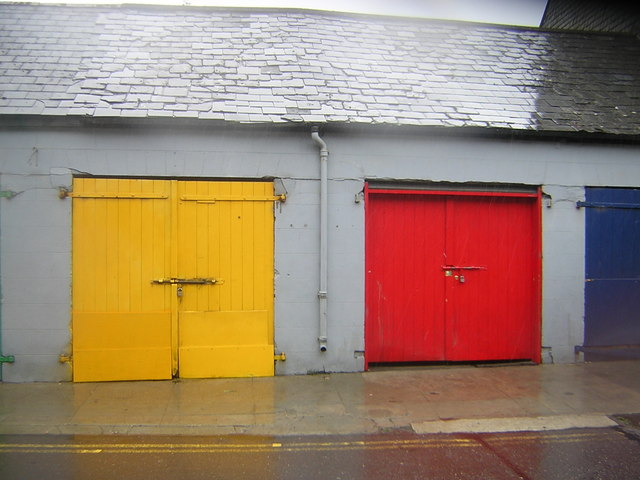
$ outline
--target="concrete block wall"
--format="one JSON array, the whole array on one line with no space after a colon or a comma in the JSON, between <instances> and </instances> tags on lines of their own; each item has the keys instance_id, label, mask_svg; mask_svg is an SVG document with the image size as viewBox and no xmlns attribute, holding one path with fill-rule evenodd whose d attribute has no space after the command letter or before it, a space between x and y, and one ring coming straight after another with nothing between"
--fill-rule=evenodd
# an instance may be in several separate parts
<instances>
[{"instance_id":1,"label":"concrete block wall","mask_svg":"<svg viewBox=\"0 0 640 480\"><path fill-rule=\"evenodd\" d=\"M16 363L2 366L4 381L69 381L70 368L58 362L58 355L70 352L71 200L58 199L58 185L70 186L74 173L121 176L197 178L276 178L276 188L287 190L287 202L275 206L275 340L277 350L287 353L287 361L277 363L277 374L363 370L364 339L364 222L366 205L358 197L367 179L388 179L414 181L510 183L541 186L547 198L543 211L543 341L545 361L575 362L574 346L582 343L584 306L584 212L575 207L575 201L583 199L585 186L640 186L638 147L610 144L584 144L546 139L519 140L495 137L436 135L329 128L322 134L329 147L329 273L328 352L320 353L318 344L319 210L319 157L308 128L241 127L225 128L217 126L178 128L140 125L124 127L37 127L0 130L0 189L20 192L14 199L0 198L0 270L3 292L2 319L3 353L15 355Z\"/></svg>"},{"instance_id":2,"label":"concrete block wall","mask_svg":"<svg viewBox=\"0 0 640 480\"><path fill-rule=\"evenodd\" d=\"M356 203L356 193L362 190L364 183L360 181L330 181L328 188L329 217L328 248L328 334L327 351L323 353L319 351L319 299L319 182L315 180L298 180L287 179L283 180L287 192L287 203L276 209L276 229L275 238L276 272L275 333L277 349L287 352L287 361L276 364L278 374L331 372L336 371L361 371L364 367L364 359L361 353L364 349L364 285L362 279L364 268L364 206L362 202Z\"/></svg>"},{"instance_id":3,"label":"concrete block wall","mask_svg":"<svg viewBox=\"0 0 640 480\"><path fill-rule=\"evenodd\" d=\"M70 352L69 336L70 332L70 288L69 279L71 256L69 234L71 223L66 207L58 202L51 202L52 191L49 178L45 176L26 177L15 175L1 175L0 184L3 191L21 192L13 198L0 200L1 266L3 303L2 316L3 353L16 355L16 364L5 364L3 376L6 381L12 379L12 372L17 369L20 381L50 380L65 379L69 377L69 366L58 362L59 355Z\"/></svg>"},{"instance_id":4,"label":"concrete block wall","mask_svg":"<svg viewBox=\"0 0 640 480\"><path fill-rule=\"evenodd\" d=\"M543 361L549 363L557 362L564 363L578 360L574 352L574 345L581 345L584 337L584 295L585 263L584 210L576 209L576 202L584 199L584 187L546 185L543 190L545 195L542 214L543 222L543 306L542 313L544 320L542 333Z\"/></svg>"}]
</instances>

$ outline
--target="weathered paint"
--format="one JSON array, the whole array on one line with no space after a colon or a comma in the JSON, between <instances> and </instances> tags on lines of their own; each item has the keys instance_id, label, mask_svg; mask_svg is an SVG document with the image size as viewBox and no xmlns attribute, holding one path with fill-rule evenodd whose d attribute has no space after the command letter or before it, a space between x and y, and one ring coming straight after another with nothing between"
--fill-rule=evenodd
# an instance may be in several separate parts
<instances>
[{"instance_id":1,"label":"weathered paint","mask_svg":"<svg viewBox=\"0 0 640 480\"><path fill-rule=\"evenodd\" d=\"M489 192L381 190L367 188L366 317L366 362L450 361L540 359L539 277L539 231L537 194L524 194Z\"/></svg>"},{"instance_id":2,"label":"weathered paint","mask_svg":"<svg viewBox=\"0 0 640 480\"><path fill-rule=\"evenodd\" d=\"M615 358L622 354L631 354L611 347L636 346L636 357L640 348L640 256L638 250L640 243L640 189L586 188L586 201L580 204L586 207L586 273L585 296L585 335L584 342L586 359L607 358Z\"/></svg>"},{"instance_id":3,"label":"weathered paint","mask_svg":"<svg viewBox=\"0 0 640 480\"><path fill-rule=\"evenodd\" d=\"M227 182L76 178L73 184L73 264L72 281L73 373L75 381L166 379L176 375L188 378L273 375L273 185L269 182Z\"/></svg>"},{"instance_id":4,"label":"weathered paint","mask_svg":"<svg viewBox=\"0 0 640 480\"><path fill-rule=\"evenodd\" d=\"M70 354L71 199L58 199L58 186L71 186L73 173L151 178L253 179L274 176L277 193L287 191L287 201L275 207L275 317L274 330L276 351L287 353L287 361L275 364L279 375L320 371L356 371L364 369L364 203L359 195L367 179L541 185L545 195L541 211L543 230L542 340L544 361L575 362L574 347L584 342L584 209L576 209L576 201L584 200L584 186L639 187L640 169L638 146L615 144L473 136L369 130L344 130L328 127L322 134L331 148L329 171L329 262L328 351L321 355L317 347L318 239L319 170L317 149L309 139L309 128L193 126L189 129L139 125L134 128L108 126L39 127L26 125L0 130L0 189L21 192L12 199L2 199L2 243L1 260L3 291L3 351L15 355L16 363L3 365L4 381L70 380L70 366L58 362L60 354Z\"/></svg>"}]
</instances>

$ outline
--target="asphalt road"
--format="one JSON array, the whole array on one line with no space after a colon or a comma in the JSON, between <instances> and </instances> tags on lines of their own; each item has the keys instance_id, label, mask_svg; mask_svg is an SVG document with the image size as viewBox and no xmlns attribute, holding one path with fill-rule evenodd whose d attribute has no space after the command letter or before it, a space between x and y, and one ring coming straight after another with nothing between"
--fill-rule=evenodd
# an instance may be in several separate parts
<instances>
[{"instance_id":1,"label":"asphalt road","mask_svg":"<svg viewBox=\"0 0 640 480\"><path fill-rule=\"evenodd\" d=\"M253 437L245 436L197 437L185 436L0 436L0 478L26 480L177 479L261 479L349 480L438 479L543 479L547 480L598 479L614 480L640 478L640 437L620 428L603 428L558 431L491 434L420 435L402 432L360 436Z\"/></svg>"}]
</instances>

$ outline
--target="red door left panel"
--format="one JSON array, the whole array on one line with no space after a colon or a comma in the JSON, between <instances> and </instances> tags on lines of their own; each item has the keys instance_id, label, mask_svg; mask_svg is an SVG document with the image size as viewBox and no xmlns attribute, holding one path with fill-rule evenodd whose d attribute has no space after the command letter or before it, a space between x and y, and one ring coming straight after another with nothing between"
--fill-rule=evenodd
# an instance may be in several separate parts
<instances>
[{"instance_id":1,"label":"red door left panel","mask_svg":"<svg viewBox=\"0 0 640 480\"><path fill-rule=\"evenodd\" d=\"M445 235L444 225L446 210L446 201L444 197L416 196L411 194L385 195L369 191L367 200L366 265L366 359L368 363L385 362L438 361L445 359L444 325L445 318L444 311L445 279L442 270Z\"/></svg>"}]
</instances>

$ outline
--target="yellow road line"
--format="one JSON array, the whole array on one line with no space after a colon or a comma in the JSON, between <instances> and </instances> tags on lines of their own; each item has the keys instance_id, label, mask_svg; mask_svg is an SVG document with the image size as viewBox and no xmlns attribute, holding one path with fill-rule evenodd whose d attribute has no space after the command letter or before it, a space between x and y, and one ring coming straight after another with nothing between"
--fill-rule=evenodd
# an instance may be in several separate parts
<instances>
[{"instance_id":1,"label":"yellow road line","mask_svg":"<svg viewBox=\"0 0 640 480\"><path fill-rule=\"evenodd\" d=\"M86 444L76 443L66 444L44 443L12 443L0 444L0 453L66 453L89 454L112 453L255 453L280 451L289 452L352 450L379 450L413 448L439 448L482 447L481 443L472 437L465 437L437 438L397 439L393 440L308 442L249 444L232 443L228 444L180 443L145 443L141 444L121 443L90 443ZM531 443L572 443L588 441L603 438L603 433L564 433L546 434L537 432L529 434L502 435L491 438L484 438L484 442L506 444Z\"/></svg>"},{"instance_id":2,"label":"yellow road line","mask_svg":"<svg viewBox=\"0 0 640 480\"><path fill-rule=\"evenodd\" d=\"M476 441L460 439L453 441L414 441L406 440L378 442L317 442L282 444L219 444L215 445L209 444L81 444L6 444L0 445L0 453L16 453L20 452L29 453L168 453L254 453L280 451L292 452L299 451L364 450L372 450L414 448L475 447L479 446Z\"/></svg>"}]
</instances>

